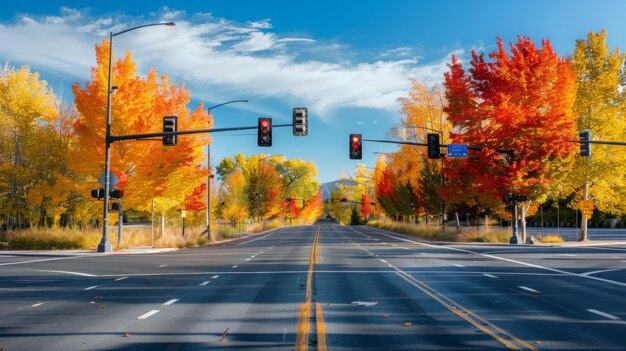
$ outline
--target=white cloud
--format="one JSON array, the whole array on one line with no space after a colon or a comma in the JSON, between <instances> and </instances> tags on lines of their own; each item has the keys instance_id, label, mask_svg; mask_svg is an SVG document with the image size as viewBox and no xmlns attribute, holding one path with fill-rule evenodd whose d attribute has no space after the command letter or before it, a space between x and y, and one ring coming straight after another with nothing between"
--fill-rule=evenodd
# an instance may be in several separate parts
<instances>
[{"instance_id":1,"label":"white cloud","mask_svg":"<svg viewBox=\"0 0 626 351\"><path fill-rule=\"evenodd\" d=\"M188 16L184 12L165 9L161 16L152 20L174 20L176 27L153 27L116 37L114 48L118 56L127 50L131 50L139 68L144 72L151 66L179 81L184 80L196 99L212 101L222 96L269 97L286 99L291 103L308 106L320 117L339 107L362 107L397 111L396 97L406 95L411 86L410 77L429 84L441 82L449 57L445 57L437 62L419 65L412 59L388 59L372 62L329 62L298 56L288 46L294 43L305 43L312 49L340 43L319 43L313 38L282 37L274 32L267 31L271 26L268 19L243 25L206 14ZM16 64L31 64L34 70L50 70L67 75L83 83L89 79L91 66L95 63L94 46L111 31L117 31L144 23L146 18L132 18L121 15L94 18L76 10L64 8L58 16L24 16L14 24L0 25L0 58ZM398 48L401 55L408 48Z\"/></svg>"}]
</instances>

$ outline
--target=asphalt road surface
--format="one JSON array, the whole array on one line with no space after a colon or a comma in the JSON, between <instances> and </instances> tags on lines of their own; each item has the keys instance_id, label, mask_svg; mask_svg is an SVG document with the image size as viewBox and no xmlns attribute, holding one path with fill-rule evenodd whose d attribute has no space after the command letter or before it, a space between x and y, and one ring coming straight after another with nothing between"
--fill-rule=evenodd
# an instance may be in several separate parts
<instances>
[{"instance_id":1,"label":"asphalt road surface","mask_svg":"<svg viewBox=\"0 0 626 351\"><path fill-rule=\"evenodd\" d=\"M429 244L409 237L366 227L325 224L285 228L224 245L148 255L30 255L0 252L0 350L42 350L400 350L626 350L626 274L626 246L560 247L515 246L480 244Z\"/></svg>"}]
</instances>

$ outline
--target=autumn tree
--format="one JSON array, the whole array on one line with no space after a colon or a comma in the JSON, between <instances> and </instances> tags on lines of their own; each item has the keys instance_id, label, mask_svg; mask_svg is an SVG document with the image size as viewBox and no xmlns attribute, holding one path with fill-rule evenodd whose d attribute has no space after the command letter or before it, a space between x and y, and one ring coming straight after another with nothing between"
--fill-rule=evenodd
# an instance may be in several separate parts
<instances>
[{"instance_id":1,"label":"autumn tree","mask_svg":"<svg viewBox=\"0 0 626 351\"><path fill-rule=\"evenodd\" d=\"M577 126L579 131L589 129L594 140L621 141L626 140L626 121L624 117L626 110L626 96L623 89L626 84L626 73L624 69L625 54L617 49L610 50L606 43L607 33L605 29L599 33L589 32L586 39L577 40L574 54L571 60L571 66L575 74L578 87L574 108L578 115ZM588 181L590 194L595 200L596 207L601 211L615 215L626 214L626 150L619 146L591 144L592 157L577 157L574 168L568 175L567 179L561 184L564 197L573 194L574 199L579 200L584 197L584 184Z\"/></svg>"},{"instance_id":2,"label":"autumn tree","mask_svg":"<svg viewBox=\"0 0 626 351\"><path fill-rule=\"evenodd\" d=\"M206 168L199 167L205 160L201 146L210 143L208 137L193 137L179 136L177 146L165 148L160 141L121 141L113 143L111 149L111 170L121 180L116 188L125 189L124 206L130 208L147 209L152 199L156 197L163 211L184 201L206 178ZM184 83L177 87L167 75L158 76L155 69L150 69L146 77L138 76L131 54L127 52L124 57L113 62L112 73L112 85L118 87L111 95L112 135L121 135L161 131L163 116L173 115L178 116L178 130L203 129L212 126L212 120L200 103L194 111L188 110L187 106L190 100L190 91L184 88ZM102 173L104 159L109 41L104 39L100 45L96 45L96 66L91 69L91 80L83 86L76 82L72 87L75 97L75 104L81 115L73 126L79 140L72 156L73 168L84 177L83 192L87 193L89 189L99 187L96 180Z\"/></svg>"},{"instance_id":3,"label":"autumn tree","mask_svg":"<svg viewBox=\"0 0 626 351\"><path fill-rule=\"evenodd\" d=\"M65 167L67 146L60 136L55 122L58 118L57 103L56 97L45 81L39 79L39 75L30 71L29 67L25 66L19 69L15 69L5 66L0 77L0 208L6 219L8 229L36 224L44 225L47 217L52 217L52 221L56 223L64 210L63 205L72 187Z\"/></svg>"},{"instance_id":4,"label":"autumn tree","mask_svg":"<svg viewBox=\"0 0 626 351\"><path fill-rule=\"evenodd\" d=\"M555 53L549 40L543 40L539 49L529 38L520 36L515 44L510 43L510 54L501 39L497 39L497 50L488 55L489 60L473 51L469 70L465 70L457 57L453 55L449 70L445 75L446 111L449 121L454 125L454 132L450 134L452 142L484 147L480 152L470 152L470 157L453 162L451 166L445 168L447 180L443 193L446 201L493 209L502 208L502 196L507 193L526 194L532 202L542 197L558 176L562 175L572 161L574 144L567 142L576 136L576 116L573 109L576 91L575 77L569 63ZM496 149L511 150L514 154L510 157L498 153ZM523 214L528 207L527 203L522 209Z\"/></svg>"}]
</instances>

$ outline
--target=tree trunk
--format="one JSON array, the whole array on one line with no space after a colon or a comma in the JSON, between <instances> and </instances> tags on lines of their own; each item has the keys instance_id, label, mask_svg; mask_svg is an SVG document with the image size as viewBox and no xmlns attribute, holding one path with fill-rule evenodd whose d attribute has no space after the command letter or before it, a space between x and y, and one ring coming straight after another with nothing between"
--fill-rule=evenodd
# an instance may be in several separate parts
<instances>
[{"instance_id":1,"label":"tree trunk","mask_svg":"<svg viewBox=\"0 0 626 351\"><path fill-rule=\"evenodd\" d=\"M528 203L521 206L521 239L522 243L526 243L527 234L526 229L526 214L528 210L530 207L531 202L528 202Z\"/></svg>"}]
</instances>

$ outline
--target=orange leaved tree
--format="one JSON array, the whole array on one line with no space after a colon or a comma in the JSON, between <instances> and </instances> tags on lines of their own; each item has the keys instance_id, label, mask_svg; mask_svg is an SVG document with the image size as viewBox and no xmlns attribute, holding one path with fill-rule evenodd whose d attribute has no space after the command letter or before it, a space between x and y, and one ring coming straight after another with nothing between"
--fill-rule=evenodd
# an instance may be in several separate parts
<instances>
[{"instance_id":1,"label":"orange leaved tree","mask_svg":"<svg viewBox=\"0 0 626 351\"><path fill-rule=\"evenodd\" d=\"M487 147L479 152L470 152L470 157L457 161L445 170L447 185L443 190L446 201L492 208L501 208L503 194L510 193L526 194L531 202L543 196L551 183L571 164L574 144L566 142L576 137L576 117L572 110L576 92L575 77L568 63L554 52L549 40L543 40L540 49L529 38L520 36L515 44L510 43L510 54L501 39L497 40L498 49L489 55L490 61L473 51L469 70L465 70L457 58L453 56L450 71L445 74L445 85L447 104L445 111L455 130L451 135L452 142ZM513 150L513 157L506 157L493 149ZM523 214L528 207L527 203L522 209Z\"/></svg>"},{"instance_id":2,"label":"orange leaved tree","mask_svg":"<svg viewBox=\"0 0 626 351\"><path fill-rule=\"evenodd\" d=\"M121 141L113 143L111 149L111 170L121 180L116 188L125 190L124 208L147 209L151 199L158 198L157 205L162 204L162 212L183 202L186 195L191 195L203 182L206 176L206 168L199 168L205 160L202 146L210 143L209 136L179 136L177 146L164 147L161 141ZM162 116L178 115L178 130L201 129L212 127L212 119L200 103L194 112L187 108L190 98L190 91L185 89L183 83L179 86L172 84L172 80L165 75L158 77L155 69L151 69L145 77L138 76L131 54L127 52L123 59L114 60L112 70L112 85L117 87L112 96L112 135L121 135L156 132L162 131ZM78 139L72 159L74 169L86 179L85 193L90 188L99 187L95 180L103 173L104 163L109 41L104 39L100 45L96 45L96 67L92 68L91 80L83 86L76 82L73 86L76 107L80 114L74 125Z\"/></svg>"}]
</instances>

